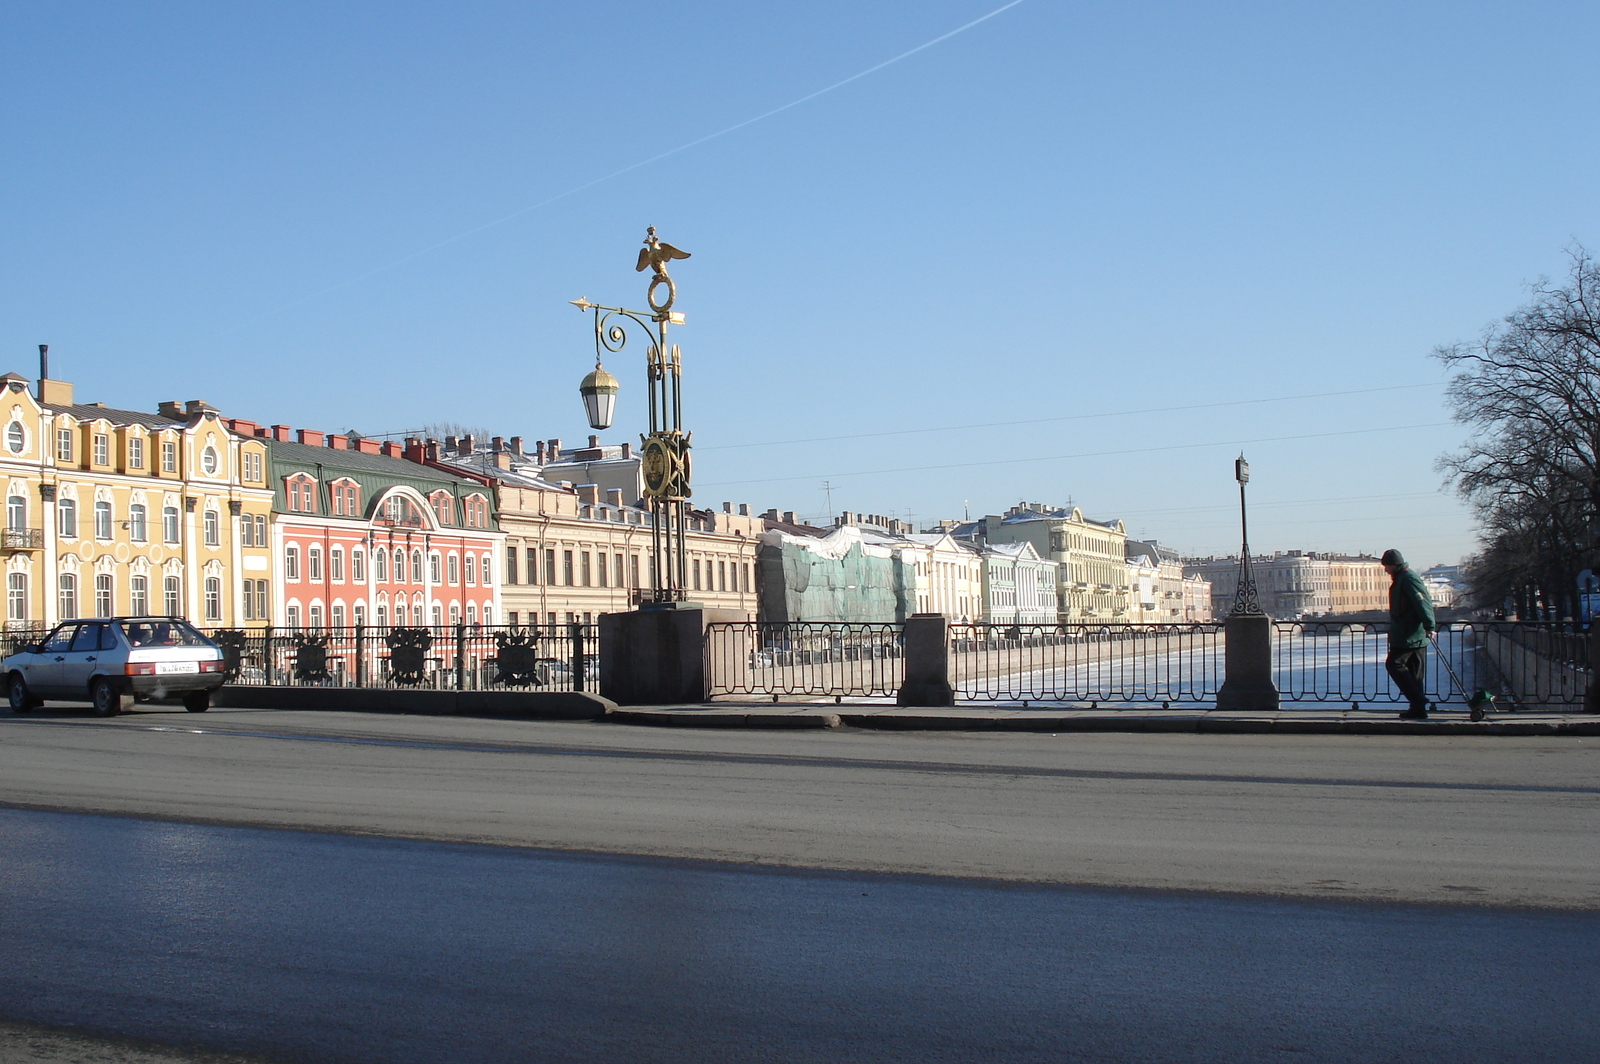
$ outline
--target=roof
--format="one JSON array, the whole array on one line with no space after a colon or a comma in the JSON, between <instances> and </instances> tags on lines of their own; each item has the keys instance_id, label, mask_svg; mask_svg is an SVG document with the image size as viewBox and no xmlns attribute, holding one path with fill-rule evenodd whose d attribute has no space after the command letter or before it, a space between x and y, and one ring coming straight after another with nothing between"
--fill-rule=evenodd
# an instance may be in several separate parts
<instances>
[{"instance_id":1,"label":"roof","mask_svg":"<svg viewBox=\"0 0 1600 1064\"><path fill-rule=\"evenodd\" d=\"M107 420L120 425L139 425L151 429L180 429L188 423L188 419L174 419L158 414L112 408L91 404L75 404L69 405L43 404L43 408L53 413L64 413L79 421Z\"/></svg>"},{"instance_id":2,"label":"roof","mask_svg":"<svg viewBox=\"0 0 1600 1064\"><path fill-rule=\"evenodd\" d=\"M273 440L257 437L268 443L273 461L304 466L320 465L326 469L368 472L411 481L425 481L438 484L469 486L480 493L486 490L481 483L402 458L351 450Z\"/></svg>"}]
</instances>

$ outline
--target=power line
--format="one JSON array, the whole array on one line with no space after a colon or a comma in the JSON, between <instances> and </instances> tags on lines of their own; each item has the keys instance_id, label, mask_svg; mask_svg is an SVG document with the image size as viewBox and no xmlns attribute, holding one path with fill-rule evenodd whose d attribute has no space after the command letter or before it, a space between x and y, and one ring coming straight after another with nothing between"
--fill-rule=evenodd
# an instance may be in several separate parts
<instances>
[{"instance_id":1,"label":"power line","mask_svg":"<svg viewBox=\"0 0 1600 1064\"><path fill-rule=\"evenodd\" d=\"M1102 418L1144 415L1324 398L1426 388L1438 388L1438 384L1429 383L1391 386L1277 397L1273 397L1100 413L1077 414L1046 418L1006 421L926 428L905 429L777 441L764 441L736 444L696 446L697 451L720 450L824 442L937 432L948 432L987 428L1020 426Z\"/></svg>"}]
</instances>

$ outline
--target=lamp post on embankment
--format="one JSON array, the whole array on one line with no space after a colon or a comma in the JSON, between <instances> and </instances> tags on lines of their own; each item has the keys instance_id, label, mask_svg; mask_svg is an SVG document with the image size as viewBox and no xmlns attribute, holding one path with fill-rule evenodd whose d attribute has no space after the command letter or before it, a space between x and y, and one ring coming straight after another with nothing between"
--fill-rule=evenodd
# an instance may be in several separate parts
<instances>
[{"instance_id":1,"label":"lamp post on embankment","mask_svg":"<svg viewBox=\"0 0 1600 1064\"><path fill-rule=\"evenodd\" d=\"M649 433L642 436L640 455L644 501L651 515L651 596L633 611L600 615L600 694L622 704L666 704L702 702L708 697L704 649L707 622L747 620L741 611L709 609L686 600L686 535L690 490L689 433L683 429L681 394L681 358L678 345L668 343L668 328L686 323L683 314L672 309L678 291L667 270L668 263L691 255L659 240L652 225L637 256L636 271L652 270L646 296L649 312L600 305L583 298L571 302L585 313L594 312L595 368L579 386L590 425L597 430L610 427L620 384L601 364L601 352L622 353L631 326L645 334Z\"/></svg>"},{"instance_id":2,"label":"lamp post on embankment","mask_svg":"<svg viewBox=\"0 0 1600 1064\"><path fill-rule=\"evenodd\" d=\"M1273 683L1271 648L1272 619L1260 606L1259 591L1254 578L1248 538L1246 487L1250 477L1249 466L1242 453L1233 465L1240 496L1242 545L1238 581L1233 605L1224 622L1225 646L1224 681L1217 695L1217 709L1256 711L1279 709L1280 694Z\"/></svg>"}]
</instances>

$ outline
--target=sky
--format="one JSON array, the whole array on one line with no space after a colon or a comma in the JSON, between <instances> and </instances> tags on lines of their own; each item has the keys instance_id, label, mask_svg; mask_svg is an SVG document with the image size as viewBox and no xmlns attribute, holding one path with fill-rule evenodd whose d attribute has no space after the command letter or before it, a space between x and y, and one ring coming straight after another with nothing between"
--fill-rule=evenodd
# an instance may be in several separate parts
<instances>
[{"instance_id":1,"label":"sky","mask_svg":"<svg viewBox=\"0 0 1600 1064\"><path fill-rule=\"evenodd\" d=\"M647 225L694 257L674 264L697 503L745 502L814 518L848 509L931 523L1033 502L1065 504L1195 555L1238 551L1239 513L1231 459L1248 457L1251 548L1375 553L1396 546L1420 564L1455 561L1475 549L1473 519L1436 464L1466 438L1446 407L1435 346L1469 340L1526 300L1528 284L1564 275L1571 246L1600 247L1600 141L1591 70L1600 6L1572 3L1118 4L937 0L914 3L295 3L11 3L0 8L0 367L36 377L39 342L80 400L153 411L161 400L202 398L230 416L334 432L397 433L445 424L573 444L589 435L576 385L593 364L592 326L568 300L644 307L646 278L632 269ZM612 444L645 431L643 344L606 360L622 383Z\"/></svg>"}]
</instances>

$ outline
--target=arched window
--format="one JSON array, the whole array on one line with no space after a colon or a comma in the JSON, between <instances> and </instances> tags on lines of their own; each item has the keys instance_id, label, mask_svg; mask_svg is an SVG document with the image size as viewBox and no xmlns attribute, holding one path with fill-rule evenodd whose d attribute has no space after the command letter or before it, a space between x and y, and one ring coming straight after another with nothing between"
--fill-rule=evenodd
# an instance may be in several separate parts
<instances>
[{"instance_id":1,"label":"arched window","mask_svg":"<svg viewBox=\"0 0 1600 1064\"><path fill-rule=\"evenodd\" d=\"M411 557L411 578L413 582L421 583L423 579L423 564L422 555L420 550L413 550Z\"/></svg>"},{"instance_id":2,"label":"arched window","mask_svg":"<svg viewBox=\"0 0 1600 1064\"><path fill-rule=\"evenodd\" d=\"M406 583L406 556L404 550L396 549L393 554L393 580L397 583Z\"/></svg>"},{"instance_id":3,"label":"arched window","mask_svg":"<svg viewBox=\"0 0 1600 1064\"><path fill-rule=\"evenodd\" d=\"M447 565L447 574L449 584L454 585L459 583L460 573L459 557L453 553L448 556Z\"/></svg>"},{"instance_id":4,"label":"arched window","mask_svg":"<svg viewBox=\"0 0 1600 1064\"><path fill-rule=\"evenodd\" d=\"M373 551L373 563L374 581L380 583L387 582L387 552L382 548L378 548Z\"/></svg>"},{"instance_id":5,"label":"arched window","mask_svg":"<svg viewBox=\"0 0 1600 1064\"><path fill-rule=\"evenodd\" d=\"M216 510L206 509L203 515L203 532L205 545L216 546L220 545L220 528L219 515Z\"/></svg>"},{"instance_id":6,"label":"arched window","mask_svg":"<svg viewBox=\"0 0 1600 1064\"><path fill-rule=\"evenodd\" d=\"M440 555L435 552L429 554L429 573L430 581L434 584L440 583L441 579Z\"/></svg>"},{"instance_id":7,"label":"arched window","mask_svg":"<svg viewBox=\"0 0 1600 1064\"><path fill-rule=\"evenodd\" d=\"M181 586L180 579L176 576L169 575L163 579L163 613L168 616L178 616L182 615L181 598Z\"/></svg>"},{"instance_id":8,"label":"arched window","mask_svg":"<svg viewBox=\"0 0 1600 1064\"><path fill-rule=\"evenodd\" d=\"M318 582L322 580L322 562L323 556L321 548L312 546L307 549L308 579L313 582Z\"/></svg>"},{"instance_id":9,"label":"arched window","mask_svg":"<svg viewBox=\"0 0 1600 1064\"><path fill-rule=\"evenodd\" d=\"M62 621L77 617L77 583L75 574L69 573L61 573L58 578L59 600L59 611Z\"/></svg>"},{"instance_id":10,"label":"arched window","mask_svg":"<svg viewBox=\"0 0 1600 1064\"><path fill-rule=\"evenodd\" d=\"M432 499L435 513L440 524L453 524L453 501L450 494L443 492L433 494Z\"/></svg>"},{"instance_id":11,"label":"arched window","mask_svg":"<svg viewBox=\"0 0 1600 1064\"><path fill-rule=\"evenodd\" d=\"M475 567L475 556L471 554L467 554L464 558L464 575L466 584L471 585L476 583Z\"/></svg>"},{"instance_id":12,"label":"arched window","mask_svg":"<svg viewBox=\"0 0 1600 1064\"><path fill-rule=\"evenodd\" d=\"M27 529L27 501L25 496L11 494L8 498L7 509L7 528L12 531L21 531Z\"/></svg>"},{"instance_id":13,"label":"arched window","mask_svg":"<svg viewBox=\"0 0 1600 1064\"><path fill-rule=\"evenodd\" d=\"M359 548L351 548L351 580L356 583L364 583L366 579L365 566L365 552Z\"/></svg>"},{"instance_id":14,"label":"arched window","mask_svg":"<svg viewBox=\"0 0 1600 1064\"><path fill-rule=\"evenodd\" d=\"M256 534L256 545L260 547L268 546L267 529L267 519L265 515L257 515L254 519L255 530Z\"/></svg>"},{"instance_id":15,"label":"arched window","mask_svg":"<svg viewBox=\"0 0 1600 1064\"><path fill-rule=\"evenodd\" d=\"M95 617L110 617L114 614L113 601L113 577L109 574L97 574L95 578Z\"/></svg>"},{"instance_id":16,"label":"arched window","mask_svg":"<svg viewBox=\"0 0 1600 1064\"><path fill-rule=\"evenodd\" d=\"M64 498L57 501L58 529L60 536L67 538L76 538L76 504L74 499Z\"/></svg>"},{"instance_id":17,"label":"arched window","mask_svg":"<svg viewBox=\"0 0 1600 1064\"><path fill-rule=\"evenodd\" d=\"M27 574L14 572L8 575L7 585L8 589L8 598L7 619L13 621L23 621L28 619L28 593Z\"/></svg>"},{"instance_id":18,"label":"arched window","mask_svg":"<svg viewBox=\"0 0 1600 1064\"><path fill-rule=\"evenodd\" d=\"M174 506L167 506L162 509L163 531L163 541L168 544L176 544L180 541L179 510Z\"/></svg>"},{"instance_id":19,"label":"arched window","mask_svg":"<svg viewBox=\"0 0 1600 1064\"><path fill-rule=\"evenodd\" d=\"M204 582L204 615L206 620L210 622L220 622L222 618L221 607L221 579L214 577L207 577Z\"/></svg>"},{"instance_id":20,"label":"arched window","mask_svg":"<svg viewBox=\"0 0 1600 1064\"><path fill-rule=\"evenodd\" d=\"M329 553L329 578L335 582L344 582L344 550L339 547L332 547ZM339 623L333 627L343 627Z\"/></svg>"},{"instance_id":21,"label":"arched window","mask_svg":"<svg viewBox=\"0 0 1600 1064\"><path fill-rule=\"evenodd\" d=\"M299 551L297 546L285 546L284 555L284 572L286 580L299 581Z\"/></svg>"},{"instance_id":22,"label":"arched window","mask_svg":"<svg viewBox=\"0 0 1600 1064\"><path fill-rule=\"evenodd\" d=\"M148 578L143 575L132 575L130 579L130 612L134 615L145 615L149 613L148 589Z\"/></svg>"},{"instance_id":23,"label":"arched window","mask_svg":"<svg viewBox=\"0 0 1600 1064\"><path fill-rule=\"evenodd\" d=\"M434 604L431 608L431 624L436 627L442 625L442 613L441 608L438 604Z\"/></svg>"},{"instance_id":24,"label":"arched window","mask_svg":"<svg viewBox=\"0 0 1600 1064\"><path fill-rule=\"evenodd\" d=\"M146 542L148 537L147 518L147 507L142 504L131 504L129 508L129 526L130 538L133 542L140 543Z\"/></svg>"}]
</instances>

